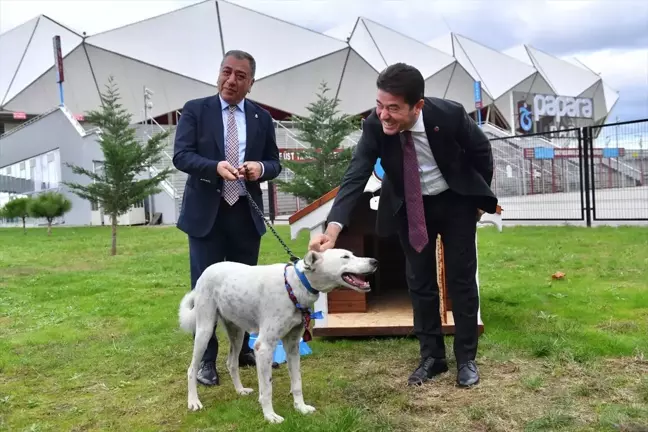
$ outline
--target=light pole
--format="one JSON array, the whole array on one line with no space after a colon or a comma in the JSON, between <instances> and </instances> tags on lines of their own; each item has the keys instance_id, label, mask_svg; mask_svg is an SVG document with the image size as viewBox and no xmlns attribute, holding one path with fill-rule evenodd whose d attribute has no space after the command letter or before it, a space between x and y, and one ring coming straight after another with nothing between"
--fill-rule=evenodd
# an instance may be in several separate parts
<instances>
[{"instance_id":1,"label":"light pole","mask_svg":"<svg viewBox=\"0 0 648 432\"><path fill-rule=\"evenodd\" d=\"M643 137L639 134L639 147L640 151L639 152L640 174L640 185L643 186L645 181L644 160L645 157L643 153L643 148L642 141Z\"/></svg>"},{"instance_id":2,"label":"light pole","mask_svg":"<svg viewBox=\"0 0 648 432\"><path fill-rule=\"evenodd\" d=\"M155 95L153 91L144 86L144 119L145 125L148 125L148 115L149 111L153 108L152 96ZM153 201L151 195L148 196L149 208L149 224L153 224ZM148 175L149 179L152 179L150 166L148 170Z\"/></svg>"}]
</instances>

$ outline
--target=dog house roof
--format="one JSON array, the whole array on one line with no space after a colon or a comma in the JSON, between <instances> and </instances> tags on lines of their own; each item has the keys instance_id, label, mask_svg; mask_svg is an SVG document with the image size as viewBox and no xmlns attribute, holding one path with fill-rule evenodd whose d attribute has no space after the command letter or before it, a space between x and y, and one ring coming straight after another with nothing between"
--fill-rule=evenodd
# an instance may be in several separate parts
<instances>
[{"instance_id":1,"label":"dog house roof","mask_svg":"<svg viewBox=\"0 0 648 432\"><path fill-rule=\"evenodd\" d=\"M290 216L289 221L291 228L291 237L295 239L299 232L304 229L311 230L324 223L329 213L335 198L340 187L337 187ZM374 193L380 189L382 179L384 172L381 165L380 157L376 162L373 172L366 184L364 192Z\"/></svg>"}]
</instances>

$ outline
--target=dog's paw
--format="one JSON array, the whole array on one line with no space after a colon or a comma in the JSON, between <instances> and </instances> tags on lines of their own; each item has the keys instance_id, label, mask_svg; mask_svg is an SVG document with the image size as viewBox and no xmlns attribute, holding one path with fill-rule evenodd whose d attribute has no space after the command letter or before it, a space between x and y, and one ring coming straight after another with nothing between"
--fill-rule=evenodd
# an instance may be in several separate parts
<instances>
[{"instance_id":1,"label":"dog's paw","mask_svg":"<svg viewBox=\"0 0 648 432\"><path fill-rule=\"evenodd\" d=\"M202 409L203 407L202 403L197 399L189 399L188 402L188 409L192 411L196 411Z\"/></svg>"},{"instance_id":2,"label":"dog's paw","mask_svg":"<svg viewBox=\"0 0 648 432\"><path fill-rule=\"evenodd\" d=\"M264 416L266 420L267 421L275 424L282 423L284 420L284 418L273 412L272 413L266 414Z\"/></svg>"},{"instance_id":3,"label":"dog's paw","mask_svg":"<svg viewBox=\"0 0 648 432\"><path fill-rule=\"evenodd\" d=\"M295 409L302 414L307 415L305 414L310 414L316 411L315 407L305 404L295 404Z\"/></svg>"},{"instance_id":4,"label":"dog's paw","mask_svg":"<svg viewBox=\"0 0 648 432\"><path fill-rule=\"evenodd\" d=\"M252 388L242 388L236 391L240 395L248 395L254 392Z\"/></svg>"}]
</instances>

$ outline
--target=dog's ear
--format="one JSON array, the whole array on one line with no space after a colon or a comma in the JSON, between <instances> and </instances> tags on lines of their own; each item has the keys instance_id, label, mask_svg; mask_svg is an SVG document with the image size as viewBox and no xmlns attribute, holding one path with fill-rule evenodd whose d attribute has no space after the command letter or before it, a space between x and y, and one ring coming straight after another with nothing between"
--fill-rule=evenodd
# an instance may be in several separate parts
<instances>
[{"instance_id":1,"label":"dog's ear","mask_svg":"<svg viewBox=\"0 0 648 432\"><path fill-rule=\"evenodd\" d=\"M312 270L319 260L323 259L322 258L321 254L315 251L310 250L305 256L303 260L306 268Z\"/></svg>"}]
</instances>

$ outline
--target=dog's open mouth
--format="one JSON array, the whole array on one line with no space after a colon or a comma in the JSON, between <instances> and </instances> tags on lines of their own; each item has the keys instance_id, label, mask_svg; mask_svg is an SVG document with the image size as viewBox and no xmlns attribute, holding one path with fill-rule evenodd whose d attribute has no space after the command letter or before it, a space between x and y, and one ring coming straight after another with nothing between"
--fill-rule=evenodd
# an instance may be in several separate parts
<instances>
[{"instance_id":1,"label":"dog's open mouth","mask_svg":"<svg viewBox=\"0 0 648 432\"><path fill-rule=\"evenodd\" d=\"M342 278L346 283L360 290L369 290L370 286L369 282L364 279L364 275L351 273L343 273Z\"/></svg>"}]
</instances>

